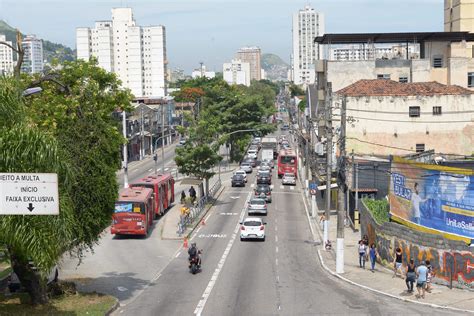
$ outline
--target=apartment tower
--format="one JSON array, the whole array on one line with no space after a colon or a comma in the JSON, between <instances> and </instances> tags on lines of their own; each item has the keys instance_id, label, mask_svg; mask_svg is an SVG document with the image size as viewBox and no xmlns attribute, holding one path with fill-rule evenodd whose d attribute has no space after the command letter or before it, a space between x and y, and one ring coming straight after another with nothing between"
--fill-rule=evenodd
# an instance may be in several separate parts
<instances>
[{"instance_id":1,"label":"apartment tower","mask_svg":"<svg viewBox=\"0 0 474 316\"><path fill-rule=\"evenodd\" d=\"M42 73L44 68L43 44L41 39L39 39L34 35L27 35L22 42L22 47L24 51L24 57L21 69L22 72L31 74L36 73Z\"/></svg>"},{"instance_id":2,"label":"apartment tower","mask_svg":"<svg viewBox=\"0 0 474 316\"><path fill-rule=\"evenodd\" d=\"M300 85L300 84L307 85L315 82L315 71L314 67L315 61L322 58L320 49L318 45L314 43L315 36L316 37L324 34L324 15L315 11L314 9L307 5L306 7L293 15L293 25L292 30L293 34L292 79L294 83Z\"/></svg>"},{"instance_id":3,"label":"apartment tower","mask_svg":"<svg viewBox=\"0 0 474 316\"><path fill-rule=\"evenodd\" d=\"M13 59L13 49L5 45L0 45L0 75L5 74L11 74L13 71L14 66ZM6 39L5 35L1 34L0 35L0 42L5 42L10 45L14 44L10 41L6 41Z\"/></svg>"},{"instance_id":4,"label":"apartment tower","mask_svg":"<svg viewBox=\"0 0 474 316\"><path fill-rule=\"evenodd\" d=\"M261 72L262 74L261 65L261 49L258 47L244 47L239 49L236 55L236 59L244 63L248 63L250 66L250 80L261 80Z\"/></svg>"},{"instance_id":5,"label":"apartment tower","mask_svg":"<svg viewBox=\"0 0 474 316\"><path fill-rule=\"evenodd\" d=\"M124 86L130 89L135 97L163 97L167 95L166 88L167 61L166 54L166 35L164 26L155 26L143 27L136 25L131 8L113 8L111 21L97 21L94 28L81 27L76 29L76 36L77 58L87 60L95 56L98 60L99 66L108 71L116 73Z\"/></svg>"},{"instance_id":6,"label":"apartment tower","mask_svg":"<svg viewBox=\"0 0 474 316\"><path fill-rule=\"evenodd\" d=\"M465 31L469 32L474 33L474 0L445 0L444 3L444 32L454 32Z\"/></svg>"}]
</instances>

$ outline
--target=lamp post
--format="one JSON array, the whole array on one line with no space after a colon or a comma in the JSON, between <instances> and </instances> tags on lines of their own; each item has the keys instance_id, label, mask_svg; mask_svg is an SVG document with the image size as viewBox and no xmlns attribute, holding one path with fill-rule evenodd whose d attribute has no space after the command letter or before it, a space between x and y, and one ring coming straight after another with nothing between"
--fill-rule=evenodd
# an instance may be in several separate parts
<instances>
[{"instance_id":1,"label":"lamp post","mask_svg":"<svg viewBox=\"0 0 474 316\"><path fill-rule=\"evenodd\" d=\"M124 188L128 188L129 187L128 182L128 156L127 143L126 141L123 145L123 159L124 179ZM123 132L123 136L128 142L126 127L127 129L126 122L126 112L122 110L122 122Z\"/></svg>"}]
</instances>

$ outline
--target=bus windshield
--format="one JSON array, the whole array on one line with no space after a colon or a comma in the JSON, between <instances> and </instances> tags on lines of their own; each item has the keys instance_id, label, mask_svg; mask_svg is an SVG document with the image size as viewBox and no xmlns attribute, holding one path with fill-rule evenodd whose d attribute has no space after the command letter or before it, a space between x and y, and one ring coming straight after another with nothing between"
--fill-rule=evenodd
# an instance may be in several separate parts
<instances>
[{"instance_id":1,"label":"bus windshield","mask_svg":"<svg viewBox=\"0 0 474 316\"><path fill-rule=\"evenodd\" d=\"M294 156L281 156L280 158L280 162L283 164L294 164L295 162Z\"/></svg>"},{"instance_id":2,"label":"bus windshield","mask_svg":"<svg viewBox=\"0 0 474 316\"><path fill-rule=\"evenodd\" d=\"M143 203L131 202L116 202L115 205L114 212L115 214L120 213L128 213L145 214L145 208Z\"/></svg>"}]
</instances>

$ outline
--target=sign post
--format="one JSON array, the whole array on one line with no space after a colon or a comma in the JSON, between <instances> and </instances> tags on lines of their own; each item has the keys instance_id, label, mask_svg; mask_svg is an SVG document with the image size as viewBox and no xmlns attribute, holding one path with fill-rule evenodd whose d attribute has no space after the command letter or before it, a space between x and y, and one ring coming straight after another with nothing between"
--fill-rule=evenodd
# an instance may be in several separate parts
<instances>
[{"instance_id":1,"label":"sign post","mask_svg":"<svg viewBox=\"0 0 474 316\"><path fill-rule=\"evenodd\" d=\"M59 210L58 181L57 174L53 173L0 173L0 215L59 215Z\"/></svg>"}]
</instances>

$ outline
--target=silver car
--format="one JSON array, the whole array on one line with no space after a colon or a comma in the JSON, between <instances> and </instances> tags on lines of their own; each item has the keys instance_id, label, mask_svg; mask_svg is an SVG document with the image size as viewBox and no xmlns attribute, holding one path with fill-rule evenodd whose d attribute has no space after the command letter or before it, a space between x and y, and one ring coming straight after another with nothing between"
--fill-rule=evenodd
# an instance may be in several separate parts
<instances>
[{"instance_id":1,"label":"silver car","mask_svg":"<svg viewBox=\"0 0 474 316\"><path fill-rule=\"evenodd\" d=\"M248 204L248 211L249 215L252 214L260 214L267 215L267 204L265 200L260 198L254 198L250 200Z\"/></svg>"},{"instance_id":2,"label":"silver car","mask_svg":"<svg viewBox=\"0 0 474 316\"><path fill-rule=\"evenodd\" d=\"M240 165L240 169L245 171L247 173L252 173L253 168L252 167L249 163L243 163Z\"/></svg>"},{"instance_id":3,"label":"silver car","mask_svg":"<svg viewBox=\"0 0 474 316\"><path fill-rule=\"evenodd\" d=\"M282 184L285 185L296 185L296 178L294 174L290 173L285 173L282 178Z\"/></svg>"}]
</instances>

